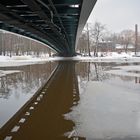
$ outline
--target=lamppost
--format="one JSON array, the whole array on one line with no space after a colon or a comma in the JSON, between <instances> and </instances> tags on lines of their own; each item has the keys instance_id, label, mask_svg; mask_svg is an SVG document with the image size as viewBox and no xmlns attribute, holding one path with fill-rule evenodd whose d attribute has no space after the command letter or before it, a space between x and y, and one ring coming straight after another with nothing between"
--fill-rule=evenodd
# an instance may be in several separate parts
<instances>
[{"instance_id":1,"label":"lamppost","mask_svg":"<svg viewBox=\"0 0 140 140\"><path fill-rule=\"evenodd\" d=\"M138 26L139 25L135 24L135 57L137 54L137 48L138 36Z\"/></svg>"},{"instance_id":2,"label":"lamppost","mask_svg":"<svg viewBox=\"0 0 140 140\"><path fill-rule=\"evenodd\" d=\"M87 42L88 52L89 56L91 56L90 49L90 42L89 37L89 33L88 22L87 24Z\"/></svg>"}]
</instances>

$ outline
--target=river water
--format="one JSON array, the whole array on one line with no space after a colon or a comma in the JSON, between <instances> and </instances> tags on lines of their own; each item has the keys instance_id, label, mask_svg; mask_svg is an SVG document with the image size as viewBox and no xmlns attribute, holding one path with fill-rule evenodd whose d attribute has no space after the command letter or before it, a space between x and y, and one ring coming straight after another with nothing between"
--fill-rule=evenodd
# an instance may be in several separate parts
<instances>
[{"instance_id":1,"label":"river water","mask_svg":"<svg viewBox=\"0 0 140 140\"><path fill-rule=\"evenodd\" d=\"M1 127L18 111L33 95L46 81L49 76L56 66L56 63L54 63L48 62L50 63L42 64L30 65L26 66L14 67L4 67L0 68L0 70L9 71L20 71L17 73L9 74L5 76L0 77L0 127Z\"/></svg>"},{"instance_id":2,"label":"river water","mask_svg":"<svg viewBox=\"0 0 140 140\"><path fill-rule=\"evenodd\" d=\"M1 129L11 117L32 97L37 89L46 82L49 76L58 64L57 69L49 85L46 85L45 94L42 99L34 109L29 118L21 117L26 119L25 123L21 125L19 124L14 124L21 127L13 134L7 132L7 139L24 140L22 139L39 140L37 139L45 140L47 139L52 140L56 140L58 139L63 140L67 139L78 140L140 140L140 67L140 63L111 63L79 62L81 61L74 62L68 61L66 62L50 62L45 64L41 64L10 68L0 68L3 70L18 70L21 72L1 77L0 98L0 124Z\"/></svg>"}]
</instances>

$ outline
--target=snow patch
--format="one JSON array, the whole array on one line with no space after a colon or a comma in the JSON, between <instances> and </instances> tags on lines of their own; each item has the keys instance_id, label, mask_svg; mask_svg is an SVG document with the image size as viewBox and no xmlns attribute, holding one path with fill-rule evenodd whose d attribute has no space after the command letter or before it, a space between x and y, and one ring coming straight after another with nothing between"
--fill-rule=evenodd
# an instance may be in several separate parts
<instances>
[{"instance_id":1,"label":"snow patch","mask_svg":"<svg viewBox=\"0 0 140 140\"><path fill-rule=\"evenodd\" d=\"M43 57L41 57L37 58L39 57L27 56L11 56L13 57L5 56L0 56L0 67L6 67L15 66L32 65L30 64L44 63L48 61L82 61L99 62L127 62L125 61L130 62L140 62L140 57L134 57L134 52L128 52L127 54L125 53L118 54L117 52L111 52L105 53L107 52L103 53L99 52L99 56L104 56L102 57L95 57L92 55L91 57L87 56L86 57L82 56L68 57L47 57L49 56Z\"/></svg>"},{"instance_id":2,"label":"snow patch","mask_svg":"<svg viewBox=\"0 0 140 140\"><path fill-rule=\"evenodd\" d=\"M116 69L112 70L106 71L106 73L117 75L129 76L136 77L140 77L140 65L134 65L136 66L130 65L128 66L127 66L113 67Z\"/></svg>"},{"instance_id":3,"label":"snow patch","mask_svg":"<svg viewBox=\"0 0 140 140\"><path fill-rule=\"evenodd\" d=\"M12 70L6 71L0 70L0 77L6 76L6 75L15 73L19 73L21 71L16 71Z\"/></svg>"},{"instance_id":4,"label":"snow patch","mask_svg":"<svg viewBox=\"0 0 140 140\"><path fill-rule=\"evenodd\" d=\"M30 56L12 56L11 59L14 60L31 60L33 58Z\"/></svg>"}]
</instances>

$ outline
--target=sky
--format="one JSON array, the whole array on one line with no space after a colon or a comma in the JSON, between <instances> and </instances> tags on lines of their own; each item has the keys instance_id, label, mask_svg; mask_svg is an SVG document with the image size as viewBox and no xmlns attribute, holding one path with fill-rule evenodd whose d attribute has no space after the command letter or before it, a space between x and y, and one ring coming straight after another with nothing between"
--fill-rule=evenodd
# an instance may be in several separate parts
<instances>
[{"instance_id":1,"label":"sky","mask_svg":"<svg viewBox=\"0 0 140 140\"><path fill-rule=\"evenodd\" d=\"M137 25L140 26L140 0L97 0L97 2L88 20L88 23L93 23L96 21L97 21L105 25L108 30L112 32L120 32L125 29L130 29L134 30L135 28L135 24L139 24Z\"/></svg>"}]
</instances>

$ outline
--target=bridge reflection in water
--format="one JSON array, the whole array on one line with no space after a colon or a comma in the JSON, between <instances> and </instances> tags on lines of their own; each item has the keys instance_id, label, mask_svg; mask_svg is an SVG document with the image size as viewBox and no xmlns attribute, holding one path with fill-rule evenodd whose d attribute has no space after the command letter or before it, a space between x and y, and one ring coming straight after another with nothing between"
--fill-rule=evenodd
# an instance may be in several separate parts
<instances>
[{"instance_id":1,"label":"bridge reflection in water","mask_svg":"<svg viewBox=\"0 0 140 140\"><path fill-rule=\"evenodd\" d=\"M71 121L70 120L66 120L64 116L68 113L70 112L72 107L77 105L79 100L79 94L78 83L75 71L75 63L73 62L61 62L56 70L46 85L37 93L34 96L21 110L17 112L13 118L5 125L2 128L0 132L1 138L2 139L11 140L9 139L18 140L50 140L54 140L61 139L59 140L74 139L82 140L85 138L75 137L72 135L75 124ZM67 136L63 135L66 134L67 132Z\"/></svg>"}]
</instances>

